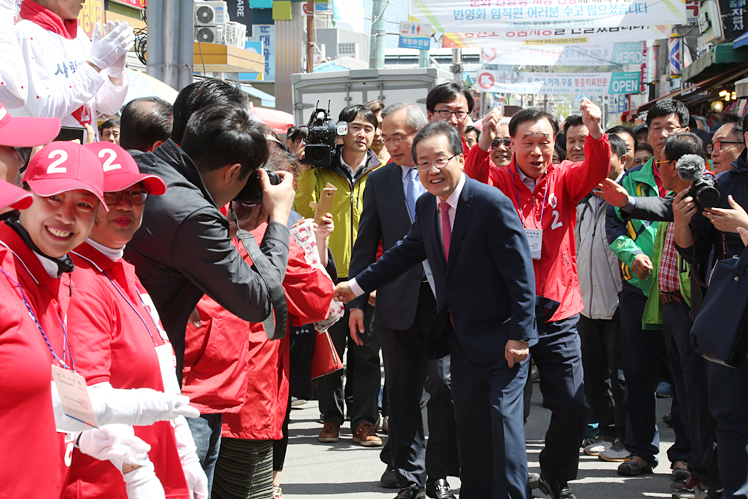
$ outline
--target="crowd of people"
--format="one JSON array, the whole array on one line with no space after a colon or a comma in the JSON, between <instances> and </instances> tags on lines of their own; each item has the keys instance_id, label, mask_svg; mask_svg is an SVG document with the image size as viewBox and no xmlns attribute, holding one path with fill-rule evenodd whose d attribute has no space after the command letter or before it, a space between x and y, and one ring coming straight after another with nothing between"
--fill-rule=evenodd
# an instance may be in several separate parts
<instances>
[{"instance_id":1,"label":"crowd of people","mask_svg":"<svg viewBox=\"0 0 748 499\"><path fill-rule=\"evenodd\" d=\"M741 257L748 241L747 119L725 113L715 131L673 99L656 102L640 126L602 129L600 109L588 99L561 124L540 108L527 108L505 117L499 107L474 120L473 93L455 82L438 85L425 95L426 113L415 102L367 102L346 106L337 118L348 125L325 165L308 165L305 126L289 128L284 141L251 114L241 90L223 81L205 78L182 88L173 105L154 97L124 101L129 82L124 63L134 35L126 22L97 25L90 41L77 24L79 2L22 0L17 24L14 0L0 0L0 289L5 297L0 329L1 419L8 462L0 469L0 498L280 498L292 402L319 399L321 445L338 441L348 419L354 444L381 449L382 486L397 489L396 499L455 498L448 478L460 477L463 498L528 498L535 487L553 499L573 499L581 452L618 464L619 476L652 473L660 448L655 402L665 380L672 389L672 409L667 419L676 434L669 452L673 499L748 498L748 367L707 361L692 337L692 324L706 310L714 264ZM552 413L540 457L540 474L528 472L524 430L532 388L531 365L538 370L543 403ZM346 365L312 375L312 364L325 352L320 337ZM80 134L77 140L62 140L61 126ZM708 187L720 195L713 205L705 202ZM421 415L425 398L428 438ZM333 190L330 209L319 210Z\"/></svg>"}]
</instances>

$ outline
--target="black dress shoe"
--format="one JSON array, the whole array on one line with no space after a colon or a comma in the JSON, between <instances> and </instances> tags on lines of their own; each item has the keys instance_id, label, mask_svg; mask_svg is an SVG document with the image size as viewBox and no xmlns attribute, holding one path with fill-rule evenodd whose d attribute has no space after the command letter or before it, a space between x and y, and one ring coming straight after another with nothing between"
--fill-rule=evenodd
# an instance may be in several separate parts
<instances>
[{"instance_id":1,"label":"black dress shoe","mask_svg":"<svg viewBox=\"0 0 748 499\"><path fill-rule=\"evenodd\" d=\"M439 479L433 482L428 482L426 486L426 495L431 498L436 499L456 499L456 497L452 491L446 479Z\"/></svg>"},{"instance_id":2,"label":"black dress shoe","mask_svg":"<svg viewBox=\"0 0 748 499\"><path fill-rule=\"evenodd\" d=\"M576 499L576 497L568 486L567 482L561 482L549 483L541 476L538 483L539 485L539 489L545 494L551 497L551 499Z\"/></svg>"},{"instance_id":3,"label":"black dress shoe","mask_svg":"<svg viewBox=\"0 0 748 499\"><path fill-rule=\"evenodd\" d=\"M380 486L384 488L396 489L400 487L399 479L396 475L394 468L388 466L380 479Z\"/></svg>"},{"instance_id":4,"label":"black dress shoe","mask_svg":"<svg viewBox=\"0 0 748 499\"><path fill-rule=\"evenodd\" d=\"M400 489L395 499L419 499L423 497L424 493L424 489L416 484L412 484L407 487Z\"/></svg>"}]
</instances>

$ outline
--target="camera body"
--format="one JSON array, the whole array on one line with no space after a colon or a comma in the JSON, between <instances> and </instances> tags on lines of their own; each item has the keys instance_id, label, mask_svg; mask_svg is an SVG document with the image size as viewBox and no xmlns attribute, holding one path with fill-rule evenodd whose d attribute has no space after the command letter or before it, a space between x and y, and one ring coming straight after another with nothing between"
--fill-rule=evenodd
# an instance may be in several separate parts
<instances>
[{"instance_id":1,"label":"camera body","mask_svg":"<svg viewBox=\"0 0 748 499\"><path fill-rule=\"evenodd\" d=\"M262 203L262 187L259 175L259 169L256 169L249 177L245 186L233 200L247 204L258 204ZM274 172L266 171L271 185L277 185L281 183L281 177Z\"/></svg>"},{"instance_id":2,"label":"camera body","mask_svg":"<svg viewBox=\"0 0 748 499\"><path fill-rule=\"evenodd\" d=\"M336 140L338 136L346 135L348 131L347 123L343 122L336 122L329 117L329 110L317 108L311 116L309 121L306 127L307 131L305 142L305 153L302 163L314 166L330 167L332 161L332 155L336 145Z\"/></svg>"},{"instance_id":3,"label":"camera body","mask_svg":"<svg viewBox=\"0 0 748 499\"><path fill-rule=\"evenodd\" d=\"M700 210L718 207L721 206L721 194L719 190L717 181L713 176L705 174L693 182L689 194L696 203L699 209Z\"/></svg>"}]
</instances>

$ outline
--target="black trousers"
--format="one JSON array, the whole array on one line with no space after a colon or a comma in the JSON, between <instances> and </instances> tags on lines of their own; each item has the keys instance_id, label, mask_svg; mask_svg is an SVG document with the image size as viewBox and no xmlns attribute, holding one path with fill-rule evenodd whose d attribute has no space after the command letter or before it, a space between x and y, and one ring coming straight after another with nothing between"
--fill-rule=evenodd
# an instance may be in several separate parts
<instances>
[{"instance_id":1,"label":"black trousers","mask_svg":"<svg viewBox=\"0 0 748 499\"><path fill-rule=\"evenodd\" d=\"M376 423L378 419L378 402L381 384L380 351L380 338L379 331L374 322L375 308L368 305L364 312L364 332L361 336L364 344L360 346L354 344L348 347L355 357L353 395L353 402L350 408L351 429L355 431L362 422ZM342 371L337 371L318 379L319 407L325 422L330 421L342 425L344 421L344 406L345 402ZM350 335L349 324L349 310L346 306L345 315L328 330L335 347L341 359L344 358L345 348Z\"/></svg>"},{"instance_id":2,"label":"black trousers","mask_svg":"<svg viewBox=\"0 0 748 499\"><path fill-rule=\"evenodd\" d=\"M625 382L621 359L621 326L619 309L610 320L600 319L590 319L581 314L577 327L581 343L584 373L585 393L595 422L599 424L601 436L623 439L625 432L626 417L624 407Z\"/></svg>"},{"instance_id":3,"label":"black trousers","mask_svg":"<svg viewBox=\"0 0 748 499\"><path fill-rule=\"evenodd\" d=\"M424 338L436 314L436 302L428 283L423 283L420 290L418 307L414 324L407 330L393 330L379 326L385 374L387 403L389 412L389 430L388 449L382 451L383 456L393 467L402 487L414 484L423 486L428 478L432 481L449 476L457 476L459 469L457 456L456 431L452 396L449 359L429 360L425 357ZM427 405L429 437L426 441L420 404L424 387L430 395ZM384 455L387 450L391 456L387 459Z\"/></svg>"}]
</instances>

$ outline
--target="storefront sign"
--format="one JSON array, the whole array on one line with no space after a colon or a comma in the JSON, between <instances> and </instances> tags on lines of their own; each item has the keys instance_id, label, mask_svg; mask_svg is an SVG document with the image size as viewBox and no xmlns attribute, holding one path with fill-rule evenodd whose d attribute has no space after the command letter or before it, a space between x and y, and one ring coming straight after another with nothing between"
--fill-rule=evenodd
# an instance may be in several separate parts
<instances>
[{"instance_id":1,"label":"storefront sign","mask_svg":"<svg viewBox=\"0 0 748 499\"><path fill-rule=\"evenodd\" d=\"M502 71L480 70L478 73L477 88L481 92L532 94L565 94L588 95L605 95L639 93L640 79L640 72L586 73L541 73Z\"/></svg>"},{"instance_id":2,"label":"storefront sign","mask_svg":"<svg viewBox=\"0 0 748 499\"><path fill-rule=\"evenodd\" d=\"M642 52L641 43L619 43L617 44L570 46L515 46L511 45L498 48L482 48L482 64L517 65L528 64L550 66L599 66L633 64L642 64Z\"/></svg>"},{"instance_id":3,"label":"storefront sign","mask_svg":"<svg viewBox=\"0 0 748 499\"><path fill-rule=\"evenodd\" d=\"M104 24L104 0L85 0L82 8L78 16L78 24L85 32L89 38L92 38L96 23Z\"/></svg>"}]
</instances>

